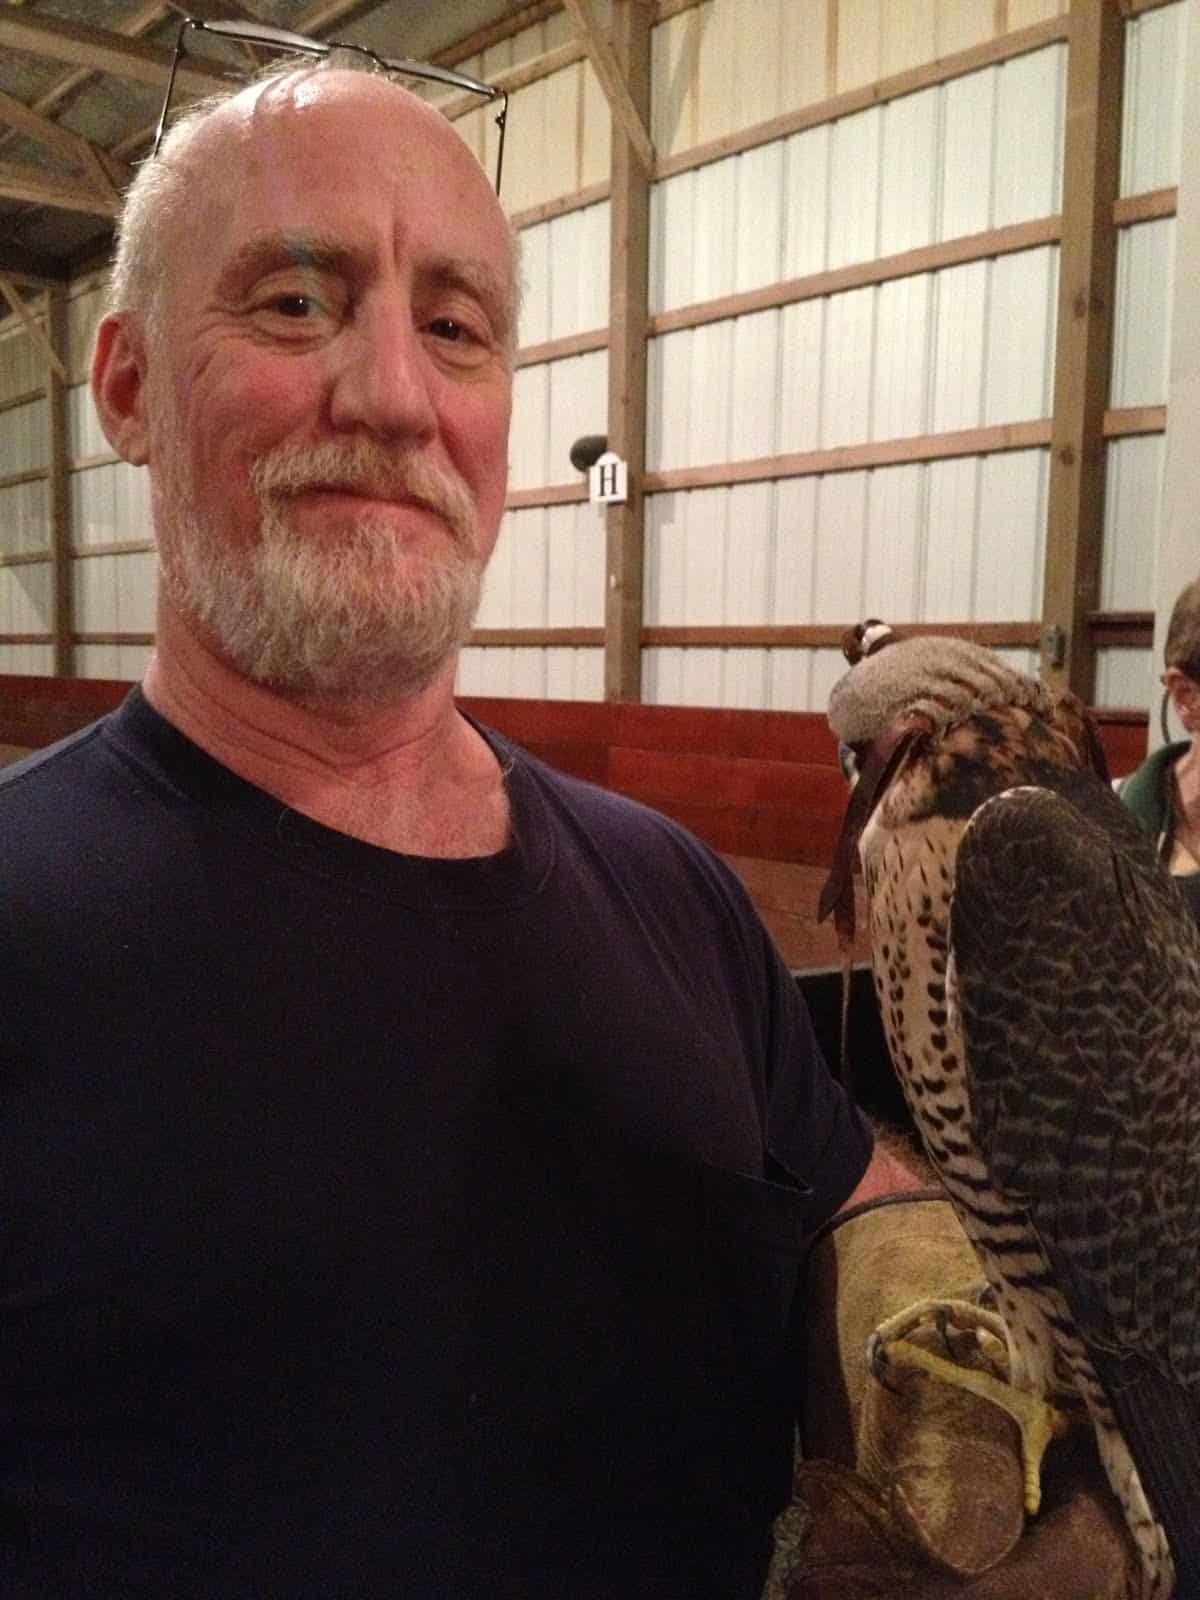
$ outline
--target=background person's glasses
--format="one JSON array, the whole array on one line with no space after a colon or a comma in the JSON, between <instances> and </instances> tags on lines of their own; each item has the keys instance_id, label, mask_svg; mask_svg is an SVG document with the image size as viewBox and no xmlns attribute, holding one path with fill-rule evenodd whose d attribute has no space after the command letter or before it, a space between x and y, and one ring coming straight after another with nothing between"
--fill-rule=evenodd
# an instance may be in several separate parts
<instances>
[{"instance_id":1,"label":"background person's glasses","mask_svg":"<svg viewBox=\"0 0 1200 1600\"><path fill-rule=\"evenodd\" d=\"M498 131L495 177L495 190L499 194L502 171L508 96L506 92L456 70L402 58L387 58L364 46L343 41L320 41L286 30L260 24L235 21L206 22L195 18L184 18L178 31L165 95L150 158L156 158L166 130L179 62L186 52L185 42L193 32L202 32L243 44L322 58L334 52L349 51L367 59L375 69L393 76L415 79L459 90L498 105L495 120Z\"/></svg>"}]
</instances>

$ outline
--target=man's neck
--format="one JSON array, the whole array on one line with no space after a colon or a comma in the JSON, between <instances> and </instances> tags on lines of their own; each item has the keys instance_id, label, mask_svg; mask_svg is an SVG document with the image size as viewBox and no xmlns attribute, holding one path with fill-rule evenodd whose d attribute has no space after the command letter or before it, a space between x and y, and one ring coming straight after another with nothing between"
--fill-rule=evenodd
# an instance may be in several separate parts
<instances>
[{"instance_id":1,"label":"man's neck","mask_svg":"<svg viewBox=\"0 0 1200 1600\"><path fill-rule=\"evenodd\" d=\"M147 699L158 712L216 760L292 808L342 832L394 850L433 856L470 856L494 853L508 841L508 810L502 775L492 750L457 712L453 697L453 660L429 684L386 707L349 697L309 698L286 696L244 678L167 606L160 607L157 647L142 684Z\"/></svg>"}]
</instances>

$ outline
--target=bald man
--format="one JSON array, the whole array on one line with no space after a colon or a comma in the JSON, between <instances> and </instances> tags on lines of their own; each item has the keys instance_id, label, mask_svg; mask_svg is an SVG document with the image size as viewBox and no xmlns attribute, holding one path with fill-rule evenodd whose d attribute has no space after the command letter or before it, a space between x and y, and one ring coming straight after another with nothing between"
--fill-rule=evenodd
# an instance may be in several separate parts
<instances>
[{"instance_id":1,"label":"bald man","mask_svg":"<svg viewBox=\"0 0 1200 1600\"><path fill-rule=\"evenodd\" d=\"M8 1598L200 1600L738 1598L758 1595L790 1473L795 1360L788 1341L803 1241L844 1203L898 1179L822 1064L800 997L735 878L695 840L654 813L554 773L456 709L452 681L504 506L517 295L513 236L482 171L442 117L388 79L334 68L283 71L180 122L131 188L92 377L96 406L116 452L149 469L160 572L157 647L144 681L113 716L7 773L0 791L0 1230L0 1587Z\"/></svg>"}]
</instances>

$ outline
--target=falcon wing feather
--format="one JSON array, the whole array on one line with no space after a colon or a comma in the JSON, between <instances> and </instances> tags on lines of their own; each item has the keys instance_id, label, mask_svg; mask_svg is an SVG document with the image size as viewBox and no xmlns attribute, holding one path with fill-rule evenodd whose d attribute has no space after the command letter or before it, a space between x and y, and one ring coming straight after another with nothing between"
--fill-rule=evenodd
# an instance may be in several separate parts
<instances>
[{"instance_id":1,"label":"falcon wing feather","mask_svg":"<svg viewBox=\"0 0 1200 1600\"><path fill-rule=\"evenodd\" d=\"M1200 1571L1200 936L1181 896L1109 787L1087 774L1065 774L1054 788L1012 788L984 803L972 817L959 849L951 914L951 950L977 1140L996 1185L1027 1210L1175 1551L1179 1576Z\"/></svg>"}]
</instances>

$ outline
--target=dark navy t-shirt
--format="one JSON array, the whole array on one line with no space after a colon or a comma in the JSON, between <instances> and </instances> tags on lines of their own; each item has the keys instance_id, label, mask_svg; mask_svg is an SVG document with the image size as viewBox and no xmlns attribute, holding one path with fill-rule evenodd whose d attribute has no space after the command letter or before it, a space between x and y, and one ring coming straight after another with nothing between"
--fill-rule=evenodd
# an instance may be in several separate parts
<instances>
[{"instance_id":1,"label":"dark navy t-shirt","mask_svg":"<svg viewBox=\"0 0 1200 1600\"><path fill-rule=\"evenodd\" d=\"M0 785L0 1592L14 1600L139 1596L180 1600L443 1600L754 1595L762 1581L771 1517L787 1494L795 1365L786 1336L802 1242L846 1197L865 1169L870 1137L824 1068L799 995L735 878L693 838L647 809L557 774L490 734L509 771L514 843L498 855L465 861L404 857L330 831L236 777L159 718L136 689L119 712L6 774Z\"/></svg>"}]
</instances>

